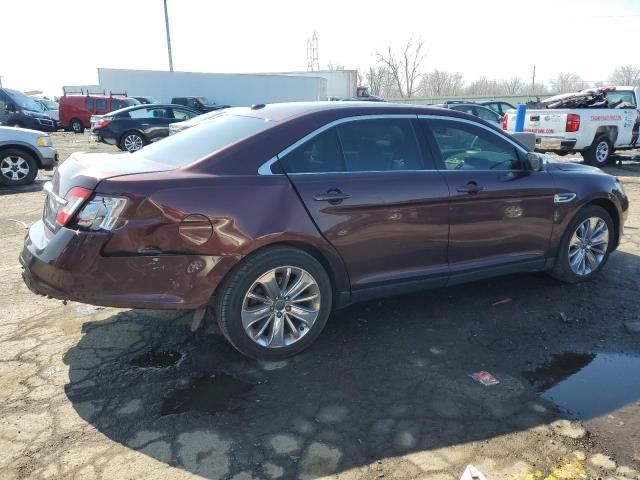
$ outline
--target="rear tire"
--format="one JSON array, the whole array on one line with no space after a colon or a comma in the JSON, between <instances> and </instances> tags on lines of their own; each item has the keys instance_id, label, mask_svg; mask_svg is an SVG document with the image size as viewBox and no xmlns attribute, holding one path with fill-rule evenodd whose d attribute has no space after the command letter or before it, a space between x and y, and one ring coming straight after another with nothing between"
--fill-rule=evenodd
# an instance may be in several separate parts
<instances>
[{"instance_id":1,"label":"rear tire","mask_svg":"<svg viewBox=\"0 0 640 480\"><path fill-rule=\"evenodd\" d=\"M613 147L612 143L606 135L601 135L595 139L591 147L582 153L582 155L586 163L598 167L603 167L612 161Z\"/></svg>"},{"instance_id":2,"label":"rear tire","mask_svg":"<svg viewBox=\"0 0 640 480\"><path fill-rule=\"evenodd\" d=\"M147 144L146 140L140 133L133 131L129 131L122 135L119 144L119 148L124 151L133 152L137 151L143 148Z\"/></svg>"},{"instance_id":3,"label":"rear tire","mask_svg":"<svg viewBox=\"0 0 640 480\"><path fill-rule=\"evenodd\" d=\"M6 186L10 186L27 185L33 183L38 171L38 165L34 156L30 153L23 150L10 148L0 151L0 184Z\"/></svg>"},{"instance_id":4,"label":"rear tire","mask_svg":"<svg viewBox=\"0 0 640 480\"><path fill-rule=\"evenodd\" d=\"M84 133L85 128L82 122L78 119L72 119L70 123L70 130L75 133L79 134Z\"/></svg>"},{"instance_id":5,"label":"rear tire","mask_svg":"<svg viewBox=\"0 0 640 480\"><path fill-rule=\"evenodd\" d=\"M554 266L547 272L552 276L561 281L568 283L577 283L589 280L598 274L606 263L614 243L615 228L613 220L607 211L601 207L594 205L588 205L580 210L575 216L568 226L564 234L560 243ZM576 258L575 255L581 256L580 247L576 245L578 230L588 219L599 219L603 221L607 228L607 244L602 253L602 257L591 271L586 271L582 274L575 271L570 262L570 258ZM587 243L595 248L597 244L595 242L597 235L593 235Z\"/></svg>"},{"instance_id":6,"label":"rear tire","mask_svg":"<svg viewBox=\"0 0 640 480\"><path fill-rule=\"evenodd\" d=\"M332 308L332 289L329 277L320 263L312 256L298 249L287 247L275 247L263 250L251 255L229 273L219 288L215 300L215 316L223 334L240 353L255 359L279 360L300 353L311 345L317 339L325 325ZM261 281L272 274L275 284L272 296ZM313 281L310 286L297 292L287 293L288 289L293 290L298 279L304 284ZM261 316L255 316L256 320L249 326L248 315L263 310L267 312ZM275 340L278 325L282 325L281 343ZM305 317L310 322L302 322L294 315L305 312ZM307 313L316 314L312 321L306 317ZM304 298L312 298L308 303L304 303ZM276 301L271 303L262 301L271 299ZM274 317L280 312L279 318Z\"/></svg>"}]
</instances>

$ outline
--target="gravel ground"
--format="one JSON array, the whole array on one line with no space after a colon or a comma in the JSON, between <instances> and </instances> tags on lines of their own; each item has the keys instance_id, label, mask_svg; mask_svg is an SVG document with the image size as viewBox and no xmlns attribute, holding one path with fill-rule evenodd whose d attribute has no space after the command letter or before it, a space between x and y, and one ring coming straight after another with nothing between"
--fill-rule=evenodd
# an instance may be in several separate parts
<instances>
[{"instance_id":1,"label":"gravel ground","mask_svg":"<svg viewBox=\"0 0 640 480\"><path fill-rule=\"evenodd\" d=\"M17 259L27 227L41 216L44 171L33 186L0 191L0 234L5 254L0 261L0 478L129 479L157 478L264 479L286 478L393 479L458 479L468 464L473 464L489 479L640 478L640 395L633 389L640 381L640 369L620 385L630 388L606 401L596 401L597 413L576 418L539 393L603 358L628 359L631 370L640 352L640 335L629 322L639 321L640 255L640 164L626 158L621 165L606 169L621 178L633 204L623 242L600 277L586 285L566 286L542 274L518 275L355 305L334 314L316 345L303 354L286 361L266 363L246 360L229 347L211 324L196 334L189 333L190 314L170 312L99 308L50 300L31 294L23 284ZM63 160L73 151L115 151L114 147L89 143L88 136L59 133L52 135ZM597 398L612 378L596 377L580 389L581 399ZM501 383L485 388L467 375L482 370L490 371Z\"/></svg>"}]
</instances>

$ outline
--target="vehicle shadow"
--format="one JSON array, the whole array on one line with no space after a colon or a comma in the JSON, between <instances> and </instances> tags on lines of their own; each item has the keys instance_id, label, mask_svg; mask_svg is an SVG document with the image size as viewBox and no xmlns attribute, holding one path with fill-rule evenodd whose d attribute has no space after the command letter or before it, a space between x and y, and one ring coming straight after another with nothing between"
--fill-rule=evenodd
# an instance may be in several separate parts
<instances>
[{"instance_id":1,"label":"vehicle shadow","mask_svg":"<svg viewBox=\"0 0 640 480\"><path fill-rule=\"evenodd\" d=\"M377 476L376 461L395 457L396 466L412 479L428 468L450 472L481 454L464 445L529 429L567 416L539 397L526 374L556 353L640 352L636 339L624 330L623 323L639 304L629 305L628 292L640 273L640 257L616 251L602 276L587 284L564 285L543 274L518 275L356 305L334 313L318 342L305 353L283 362L256 362L242 357L210 328L197 335L189 333L189 314L134 310L118 314L106 320L84 323L82 340L66 353L64 360L70 368L66 393L79 415L110 439L167 464L207 478L226 478L242 470L264 477L269 469L282 468L283 478L312 477L359 468L364 479ZM524 461L534 464L551 452L546 440L536 449L530 444L508 446ZM491 372L501 383L487 387L473 381L468 374L483 370ZM456 454L444 455L438 448L459 447Z\"/></svg>"},{"instance_id":2,"label":"vehicle shadow","mask_svg":"<svg viewBox=\"0 0 640 480\"><path fill-rule=\"evenodd\" d=\"M47 177L37 177L32 184L19 186L0 186L0 196L5 195L23 193L28 193L42 191L44 184L51 179Z\"/></svg>"}]
</instances>

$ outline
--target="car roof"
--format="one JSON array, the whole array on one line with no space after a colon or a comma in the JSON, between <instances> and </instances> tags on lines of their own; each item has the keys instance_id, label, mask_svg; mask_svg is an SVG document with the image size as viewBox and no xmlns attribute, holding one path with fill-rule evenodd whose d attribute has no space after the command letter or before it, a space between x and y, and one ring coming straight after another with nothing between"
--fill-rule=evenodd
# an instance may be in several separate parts
<instances>
[{"instance_id":1,"label":"car roof","mask_svg":"<svg viewBox=\"0 0 640 480\"><path fill-rule=\"evenodd\" d=\"M350 116L384 114L446 115L457 116L465 116L462 113L436 107L412 104L360 101L347 102L327 101L317 101L315 102L292 102L268 104L234 109L234 114L267 119L278 122L311 115L324 113L337 118Z\"/></svg>"}]
</instances>

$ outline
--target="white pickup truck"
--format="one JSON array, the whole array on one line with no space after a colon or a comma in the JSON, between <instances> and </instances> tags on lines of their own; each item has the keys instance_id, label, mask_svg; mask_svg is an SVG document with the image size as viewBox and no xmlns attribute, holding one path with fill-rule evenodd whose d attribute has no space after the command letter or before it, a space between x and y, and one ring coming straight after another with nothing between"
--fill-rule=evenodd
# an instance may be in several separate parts
<instances>
[{"instance_id":1,"label":"white pickup truck","mask_svg":"<svg viewBox=\"0 0 640 480\"><path fill-rule=\"evenodd\" d=\"M586 90L576 93L560 95L546 99L539 104L542 108L527 109L524 124L524 132L536 133L536 150L542 152L552 152L561 155L577 152L581 153L587 163L600 167L608 163L614 150L640 148L640 112L638 108L640 97L640 87L619 86ZM516 110L509 110L503 118L502 129L513 133L516 123Z\"/></svg>"}]
</instances>

